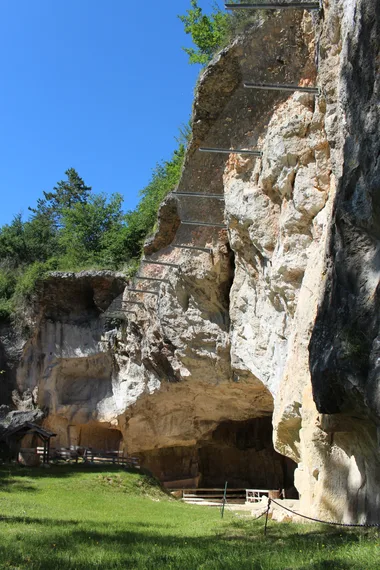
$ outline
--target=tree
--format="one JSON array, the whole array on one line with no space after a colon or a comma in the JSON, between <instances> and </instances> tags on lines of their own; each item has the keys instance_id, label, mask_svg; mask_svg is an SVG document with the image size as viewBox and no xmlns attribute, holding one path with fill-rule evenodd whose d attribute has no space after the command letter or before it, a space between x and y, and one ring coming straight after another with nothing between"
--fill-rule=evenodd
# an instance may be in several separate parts
<instances>
[{"instance_id":1,"label":"tree","mask_svg":"<svg viewBox=\"0 0 380 570\"><path fill-rule=\"evenodd\" d=\"M17 214L9 225L4 225L0 230L0 262L10 261L12 266L16 266L21 263L26 262L28 258L28 249L25 237L24 224L21 214Z\"/></svg>"},{"instance_id":2,"label":"tree","mask_svg":"<svg viewBox=\"0 0 380 570\"><path fill-rule=\"evenodd\" d=\"M205 15L202 10L198 5L197 0L190 0L191 8L187 11L185 15L180 15L179 18L184 24L185 33L191 35L193 42L198 49L188 48L183 48L185 52L189 55L189 63L193 64L198 63L203 65L208 63L216 52L223 44L228 33L229 25L229 18L228 14L223 12L216 6L210 16Z\"/></svg>"},{"instance_id":3,"label":"tree","mask_svg":"<svg viewBox=\"0 0 380 570\"><path fill-rule=\"evenodd\" d=\"M123 239L123 214L121 209L122 199L121 194L115 194L108 200L104 194L95 194L85 202L78 201L73 205L62 210L62 225L59 235L59 241L63 254L63 265L73 268L89 265L96 266L105 264L111 267L116 267L124 256Z\"/></svg>"},{"instance_id":4,"label":"tree","mask_svg":"<svg viewBox=\"0 0 380 570\"><path fill-rule=\"evenodd\" d=\"M38 200L36 209L28 208L36 215L41 215L47 217L51 217L58 228L61 224L61 218L63 211L69 209L77 204L84 204L88 201L92 188L86 185L74 168L70 168L65 173L68 180L62 180L57 183L52 192L43 192L44 198Z\"/></svg>"},{"instance_id":5,"label":"tree","mask_svg":"<svg viewBox=\"0 0 380 570\"><path fill-rule=\"evenodd\" d=\"M49 259L50 257L59 255L58 235L53 215L38 213L31 218L31 219L24 223L24 234L27 247L27 262L32 262L36 261L43 262Z\"/></svg>"}]
</instances>

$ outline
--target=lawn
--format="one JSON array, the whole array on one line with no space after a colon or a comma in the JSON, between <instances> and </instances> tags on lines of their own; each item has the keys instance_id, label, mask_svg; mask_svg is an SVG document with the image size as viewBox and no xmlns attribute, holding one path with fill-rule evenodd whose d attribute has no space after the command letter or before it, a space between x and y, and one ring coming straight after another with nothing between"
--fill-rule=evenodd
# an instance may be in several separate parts
<instances>
[{"instance_id":1,"label":"lawn","mask_svg":"<svg viewBox=\"0 0 380 570\"><path fill-rule=\"evenodd\" d=\"M202 569L206 570L233 569L269 570L302 569L379 569L380 538L376 530L351 531L313 525L277 524L269 521L267 537L263 535L263 518L258 521L241 520L228 511L222 521L218 509L186 505L170 498L150 479L138 473L128 473L118 470L73 465L30 470L17 467L0 467L0 569L53 570L124 569Z\"/></svg>"}]
</instances>

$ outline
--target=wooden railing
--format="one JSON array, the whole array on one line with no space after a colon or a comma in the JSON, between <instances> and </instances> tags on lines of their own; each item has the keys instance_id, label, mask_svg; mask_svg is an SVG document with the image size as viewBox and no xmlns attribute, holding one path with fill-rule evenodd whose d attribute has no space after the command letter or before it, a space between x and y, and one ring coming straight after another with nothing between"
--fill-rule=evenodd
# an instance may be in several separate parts
<instances>
[{"instance_id":1,"label":"wooden railing","mask_svg":"<svg viewBox=\"0 0 380 570\"><path fill-rule=\"evenodd\" d=\"M121 451L115 450L106 451L102 450L95 450L88 448L71 446L73 447L67 448L63 447L50 449L49 459L54 459L66 461L73 461L78 462L79 458L82 458L85 463L98 464L114 464L132 468L140 468L138 457L126 455ZM43 456L44 447L37 447L37 454Z\"/></svg>"},{"instance_id":2,"label":"wooden railing","mask_svg":"<svg viewBox=\"0 0 380 570\"><path fill-rule=\"evenodd\" d=\"M203 501L218 502L222 501L224 493L224 488L196 488L192 489L182 489L181 491L182 499L186 501ZM235 501L244 502L245 498L245 489L234 489L230 488L232 489L227 489L226 494L227 500L231 500ZM178 489L176 492L178 493Z\"/></svg>"}]
</instances>

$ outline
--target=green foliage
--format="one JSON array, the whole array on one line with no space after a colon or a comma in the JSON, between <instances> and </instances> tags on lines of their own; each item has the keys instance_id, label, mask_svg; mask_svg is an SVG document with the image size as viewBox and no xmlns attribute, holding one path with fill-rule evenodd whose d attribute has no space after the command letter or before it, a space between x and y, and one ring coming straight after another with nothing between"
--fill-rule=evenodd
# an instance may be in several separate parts
<instances>
[{"instance_id":1,"label":"green foliage","mask_svg":"<svg viewBox=\"0 0 380 570\"><path fill-rule=\"evenodd\" d=\"M141 199L136 209L132 212L126 214L127 227L125 233L126 247L130 258L140 257L142 245L146 237L153 229L156 221L158 208L160 203L168 193L176 187L180 178L185 152L185 146L180 144L178 150L174 151L172 159L156 166L149 184L140 193Z\"/></svg>"},{"instance_id":2,"label":"green foliage","mask_svg":"<svg viewBox=\"0 0 380 570\"><path fill-rule=\"evenodd\" d=\"M348 325L342 328L340 335L340 348L341 346L340 357L344 360L348 360L351 366L357 366L360 368L367 368L370 353L371 343L370 339L366 335L360 328L358 323L353 321Z\"/></svg>"},{"instance_id":3,"label":"green foliage","mask_svg":"<svg viewBox=\"0 0 380 570\"><path fill-rule=\"evenodd\" d=\"M133 279L138 272L140 264L140 260L139 258L137 259L131 259L127 266L123 268L123 270L125 274L128 279Z\"/></svg>"},{"instance_id":4,"label":"green foliage","mask_svg":"<svg viewBox=\"0 0 380 570\"><path fill-rule=\"evenodd\" d=\"M189 55L189 63L193 64L198 63L203 65L208 63L222 44L228 32L228 25L229 18L228 14L223 12L216 6L210 16L205 15L199 6L197 0L190 0L191 7L185 14L179 16L180 20L184 23L184 29L186 34L190 34L197 49L191 48L183 48L185 52Z\"/></svg>"},{"instance_id":5,"label":"green foliage","mask_svg":"<svg viewBox=\"0 0 380 570\"><path fill-rule=\"evenodd\" d=\"M108 202L104 194L92 195L86 202L77 202L70 207L63 208L61 214L62 228L59 234L59 243L61 251L65 252L60 263L61 268L66 269L81 266L116 268L123 260L125 225L123 224L122 199L121 194L114 194Z\"/></svg>"},{"instance_id":6,"label":"green foliage","mask_svg":"<svg viewBox=\"0 0 380 570\"><path fill-rule=\"evenodd\" d=\"M67 179L60 181L51 192L43 192L43 198L38 199L36 208L30 208L31 215L29 220L23 221L21 215L16 215L11 223L0 228L0 318L22 315L26 301L30 300L39 280L52 270L75 271L86 269L124 269L129 277L136 273L144 240L154 227L160 202L178 183L184 158L185 146L180 143L171 160L158 164L153 172L150 183L140 193L141 199L136 209L125 214L122 209L123 200L121 194L114 194L109 198L104 194L94 194L74 169L68 169L66 173ZM184 128L181 134L182 139L189 138L189 129Z\"/></svg>"},{"instance_id":7,"label":"green foliage","mask_svg":"<svg viewBox=\"0 0 380 570\"><path fill-rule=\"evenodd\" d=\"M0 269L0 299L9 299L12 295L16 284L16 280L15 273L8 269Z\"/></svg>"},{"instance_id":8,"label":"green foliage","mask_svg":"<svg viewBox=\"0 0 380 570\"><path fill-rule=\"evenodd\" d=\"M52 258L45 262L41 262L37 261L31 264L26 266L25 270L21 273L16 283L14 294L15 300L28 299L31 297L35 290L37 282L44 277L47 273L56 269L58 264L56 259Z\"/></svg>"},{"instance_id":9,"label":"green foliage","mask_svg":"<svg viewBox=\"0 0 380 570\"><path fill-rule=\"evenodd\" d=\"M262 11L251 11L247 10L226 12L220 9L218 5L214 4L212 13L209 16L203 13L202 9L198 6L198 0L190 0L191 7L185 14L178 16L184 25L185 33L191 35L192 40L196 48L183 48L185 52L189 55L189 63L204 65L208 63L217 52L228 44L239 33L243 31L248 26L258 22L260 18L267 17ZM254 3L261 3L266 0L254 0ZM240 3L235 0L231 0L231 3Z\"/></svg>"},{"instance_id":10,"label":"green foliage","mask_svg":"<svg viewBox=\"0 0 380 570\"><path fill-rule=\"evenodd\" d=\"M86 185L83 180L73 168L69 168L65 173L68 178L57 183L52 192L43 192L44 198L37 200L37 208L28 208L37 216L41 216L53 222L59 227L61 224L61 219L65 211L73 207L78 204L85 204L89 199L92 188Z\"/></svg>"},{"instance_id":11,"label":"green foliage","mask_svg":"<svg viewBox=\"0 0 380 570\"><path fill-rule=\"evenodd\" d=\"M0 318L7 318L12 313L13 307L13 297L17 282L16 273L8 268L4 267L5 268L0 268Z\"/></svg>"},{"instance_id":12,"label":"green foliage","mask_svg":"<svg viewBox=\"0 0 380 570\"><path fill-rule=\"evenodd\" d=\"M17 214L10 225L4 225L0 230L0 263L7 261L8 265L15 267L31 262L44 260L57 251L56 233L50 219L46 216L42 214L37 214L29 221L23 222L20 214Z\"/></svg>"},{"instance_id":13,"label":"green foliage","mask_svg":"<svg viewBox=\"0 0 380 570\"><path fill-rule=\"evenodd\" d=\"M12 313L13 311L13 303L11 299L4 298L0 298L0 319L8 319Z\"/></svg>"}]
</instances>

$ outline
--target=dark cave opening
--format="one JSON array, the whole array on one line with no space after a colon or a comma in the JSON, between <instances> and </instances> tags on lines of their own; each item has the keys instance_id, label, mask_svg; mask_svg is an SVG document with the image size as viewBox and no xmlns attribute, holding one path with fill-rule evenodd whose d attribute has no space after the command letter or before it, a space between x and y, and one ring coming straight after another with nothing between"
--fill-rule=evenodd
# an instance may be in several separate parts
<instances>
[{"instance_id":1,"label":"dark cave opening","mask_svg":"<svg viewBox=\"0 0 380 570\"><path fill-rule=\"evenodd\" d=\"M298 496L294 484L294 472L297 466L293 461L275 451L272 440L272 418L268 416L244 421L225 421L220 423L208 439L201 441L195 446L181 446L150 450L139 454L142 466L148 469L169 488L222 488L227 481L229 489L246 488L276 490L284 489L286 498L294 498Z\"/></svg>"},{"instance_id":2,"label":"dark cave opening","mask_svg":"<svg viewBox=\"0 0 380 570\"><path fill-rule=\"evenodd\" d=\"M275 451L272 440L272 417L262 417L244 421L226 421L220 424L214 432L210 441L204 443L198 450L200 461L201 470L200 486L209 487L209 486L222 487L227 480L230 488L287 489L289 494L294 486L294 473L296 466L294 462Z\"/></svg>"}]
</instances>

